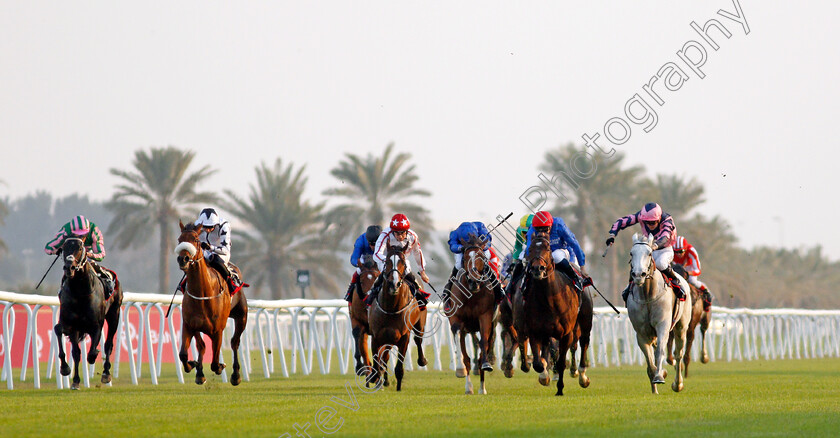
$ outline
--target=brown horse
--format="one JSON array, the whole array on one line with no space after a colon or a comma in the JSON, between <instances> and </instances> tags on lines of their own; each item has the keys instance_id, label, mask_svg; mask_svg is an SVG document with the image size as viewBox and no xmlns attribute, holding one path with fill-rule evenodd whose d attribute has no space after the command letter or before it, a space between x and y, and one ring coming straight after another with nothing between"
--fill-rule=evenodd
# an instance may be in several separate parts
<instances>
[{"instance_id":1,"label":"brown horse","mask_svg":"<svg viewBox=\"0 0 840 438\"><path fill-rule=\"evenodd\" d=\"M108 322L108 331L105 339L103 358L104 362L101 382L106 384L111 382L111 369L110 355L113 349L114 337L117 330L121 311L122 295L121 285L111 270L115 280L114 291L108 299L104 299L104 286L88 259L86 249L81 238L66 238L61 246L64 257L64 276L59 294L60 310L58 323L53 327L58 343L58 354L61 374L67 377L70 373L70 368L66 362L62 336L67 334L71 343L71 351L74 362L74 370L71 389L76 390L80 389L80 380L78 370L81 359L81 350L79 344L87 334L90 338L91 342L86 359L89 364L94 364L99 352L99 348L104 322Z\"/></svg>"},{"instance_id":2,"label":"brown horse","mask_svg":"<svg viewBox=\"0 0 840 438\"><path fill-rule=\"evenodd\" d=\"M386 371L392 346L398 348L398 356L394 374L397 380L397 391L401 391L401 385L404 374L403 364L410 340L413 333L418 352L417 364L424 367L427 363L422 347L427 310L420 310L416 300L413 296L406 280L407 263L401 247L390 246L388 250L383 272L382 289L370 307L368 315L368 321L372 338L372 349L374 354L372 371L368 377L368 383L373 382L378 385L381 375Z\"/></svg>"},{"instance_id":3,"label":"brown horse","mask_svg":"<svg viewBox=\"0 0 840 438\"><path fill-rule=\"evenodd\" d=\"M355 343L355 372L358 374L367 374L371 366L371 358L368 343L368 338L370 331L368 320L368 310L364 302L366 297L367 293L373 285L379 273L378 268L372 257L366 257L360 269L359 280L359 285L355 288L356 296L351 302L349 312L351 320L352 333Z\"/></svg>"},{"instance_id":4,"label":"brown horse","mask_svg":"<svg viewBox=\"0 0 840 438\"><path fill-rule=\"evenodd\" d=\"M480 382L479 394L486 394L484 373L494 370L487 357L491 335L493 315L495 304L493 292L486 282L499 281L490 267L482 249L482 242L477 238L472 238L464 244L463 259L464 268L459 271L451 291L453 310L448 317L456 350L455 356L456 360L461 356L463 367L457 366L455 371L456 377L465 378L465 394L473 394L473 386L469 377L471 363L466 348L466 334L480 332L479 346Z\"/></svg>"},{"instance_id":5,"label":"brown horse","mask_svg":"<svg viewBox=\"0 0 840 438\"><path fill-rule=\"evenodd\" d=\"M513 355L518 348L520 355L520 367L522 371L526 373L530 371L532 359L527 356L527 338L520 344L517 326L521 327L523 315L521 315L522 306L521 302L518 307L513 304L522 300L521 292L522 278L510 286L507 291L507 298L500 303L494 319L495 323L501 327L501 337L503 349L501 365L500 366L506 377L512 378L514 373L513 363ZM515 321L513 308L516 307L520 312L519 318Z\"/></svg>"},{"instance_id":6,"label":"brown horse","mask_svg":"<svg viewBox=\"0 0 840 438\"><path fill-rule=\"evenodd\" d=\"M706 349L705 334L709 326L711 318L711 309L705 311L701 291L689 282L690 291L693 305L691 319L686 336L686 341L685 352L683 358L685 377L688 377L688 367L691 360L691 349L695 336L695 330L698 324L700 325L701 335L701 362L705 364L709 362L709 357ZM667 361L670 365L674 365L673 338L669 336L668 345L668 356ZM672 268L683 278L688 279L688 276L684 268L680 265L673 263Z\"/></svg>"},{"instance_id":7,"label":"brown horse","mask_svg":"<svg viewBox=\"0 0 840 438\"><path fill-rule=\"evenodd\" d=\"M579 298L570 280L556 272L550 249L550 243L546 236L537 234L533 237L526 260L530 278L528 286L514 304L514 316L520 311L523 317L521 326L516 328L520 344L527 338L534 356L533 369L540 373L539 382L546 387L551 380L546 368L551 358L550 347L552 337L558 341L557 359L554 364L554 371L559 375L556 395L563 395L563 372L566 366L565 357L574 340L579 306Z\"/></svg>"},{"instance_id":8,"label":"brown horse","mask_svg":"<svg viewBox=\"0 0 840 438\"><path fill-rule=\"evenodd\" d=\"M205 383L202 361L205 349L205 344L201 334L208 335L212 343L212 354L211 370L218 375L226 366L219 361L222 338L229 317L234 319L235 327L231 342L233 358L233 371L230 381L236 387L241 381L238 349L240 344L240 339L247 322L247 302L242 290L231 297L228 285L219 272L208 266L205 260L199 240L202 226L190 224L186 226L179 222L181 232L175 252L180 269L186 273L186 290L182 303L182 322L181 345L179 356L186 373L196 368L196 384ZM198 355L195 361L190 361L188 352L192 338L195 339ZM238 268L231 266L237 273L242 278Z\"/></svg>"},{"instance_id":9,"label":"brown horse","mask_svg":"<svg viewBox=\"0 0 840 438\"><path fill-rule=\"evenodd\" d=\"M569 372L571 377L578 377L579 385L583 388L587 388L590 384L590 378L585 374L589 366L588 351L590 344L594 313L594 307L591 289L585 287L580 296L580 307L578 313L574 334L574 339L570 348L571 356ZM579 346L580 348L580 359L579 366L575 364L575 356Z\"/></svg>"}]
</instances>

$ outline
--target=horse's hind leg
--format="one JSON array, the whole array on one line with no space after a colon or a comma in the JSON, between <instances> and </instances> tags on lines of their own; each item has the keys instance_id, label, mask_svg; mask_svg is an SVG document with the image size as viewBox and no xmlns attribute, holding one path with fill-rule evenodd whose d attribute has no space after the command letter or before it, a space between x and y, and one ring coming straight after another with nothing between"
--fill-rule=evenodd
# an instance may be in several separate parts
<instances>
[{"instance_id":1,"label":"horse's hind leg","mask_svg":"<svg viewBox=\"0 0 840 438\"><path fill-rule=\"evenodd\" d=\"M206 379L203 370L203 359L205 351L206 346L202 336L200 332L195 332L193 337L194 337L197 350L197 357L195 361L191 361L196 370L195 384L201 384L205 383Z\"/></svg>"},{"instance_id":2,"label":"horse's hind leg","mask_svg":"<svg viewBox=\"0 0 840 438\"><path fill-rule=\"evenodd\" d=\"M404 362L410 340L409 334L407 334L401 338L398 343L398 353L397 362L395 366L395 374L397 381L397 385L396 390L401 392L401 386L404 375Z\"/></svg>"},{"instance_id":3,"label":"horse's hind leg","mask_svg":"<svg viewBox=\"0 0 840 438\"><path fill-rule=\"evenodd\" d=\"M707 352L706 339L705 335L710 323L711 315L711 311L704 312L700 320L701 348L701 362L705 364L711 361Z\"/></svg>"},{"instance_id":4,"label":"horse's hind leg","mask_svg":"<svg viewBox=\"0 0 840 438\"><path fill-rule=\"evenodd\" d=\"M460 346L462 362L465 368L464 372L465 382L465 394L470 395L474 394L473 387L470 376L471 361L466 349L466 334L465 330L462 325L459 331L459 340L456 341Z\"/></svg>"},{"instance_id":5,"label":"horse's hind leg","mask_svg":"<svg viewBox=\"0 0 840 438\"><path fill-rule=\"evenodd\" d=\"M418 353L417 364L422 367L427 365L427 360L424 354L422 345L424 337L427 311L423 309L420 313L417 323L413 325L413 330L411 330L414 336L414 340Z\"/></svg>"},{"instance_id":6,"label":"horse's hind leg","mask_svg":"<svg viewBox=\"0 0 840 438\"><path fill-rule=\"evenodd\" d=\"M238 386L241 382L239 355L239 349L242 333L244 332L247 321L247 306L243 300L239 305L231 309L230 315L234 320L234 333L231 339L231 344L233 359L233 370L230 381L233 386ZM244 299L242 296L240 299Z\"/></svg>"},{"instance_id":7,"label":"horse's hind leg","mask_svg":"<svg viewBox=\"0 0 840 438\"><path fill-rule=\"evenodd\" d=\"M645 360L647 373L653 394L658 394L658 392L654 379L656 375L656 367L654 364L654 354L652 345L647 342L649 340L643 339L641 335L637 333L637 343L643 353Z\"/></svg>"},{"instance_id":8,"label":"horse's hind leg","mask_svg":"<svg viewBox=\"0 0 840 438\"><path fill-rule=\"evenodd\" d=\"M474 375L479 375L480 373L482 355L481 344L477 333L471 333L470 336L472 341L474 354L473 359L472 371Z\"/></svg>"},{"instance_id":9,"label":"horse's hind leg","mask_svg":"<svg viewBox=\"0 0 840 438\"><path fill-rule=\"evenodd\" d=\"M66 361L63 338L63 329L60 323L54 326L54 332L56 336L57 340L58 350L58 355L60 362L60 371L61 375L66 376L70 375L71 371L69 366Z\"/></svg>"},{"instance_id":10,"label":"horse's hind leg","mask_svg":"<svg viewBox=\"0 0 840 438\"><path fill-rule=\"evenodd\" d=\"M120 307L115 307L117 311L115 312L110 312L106 317L108 328L104 344L103 361L103 370L101 378L101 383L106 384L111 382L111 375L110 371L111 367L110 356L113 350L114 338L118 327L119 313Z\"/></svg>"},{"instance_id":11,"label":"horse's hind leg","mask_svg":"<svg viewBox=\"0 0 840 438\"><path fill-rule=\"evenodd\" d=\"M74 369L71 387L72 390L78 390L80 387L79 366L81 361L81 357L80 338L79 334L74 332L70 335L71 347L71 352L74 362Z\"/></svg>"},{"instance_id":12,"label":"horse's hind leg","mask_svg":"<svg viewBox=\"0 0 840 438\"><path fill-rule=\"evenodd\" d=\"M686 331L685 347L683 350L682 356L684 375L686 378L688 375L688 368L691 361L691 350L695 336L695 331L692 326ZM674 352L676 353L679 348L679 343L678 341Z\"/></svg>"}]
</instances>

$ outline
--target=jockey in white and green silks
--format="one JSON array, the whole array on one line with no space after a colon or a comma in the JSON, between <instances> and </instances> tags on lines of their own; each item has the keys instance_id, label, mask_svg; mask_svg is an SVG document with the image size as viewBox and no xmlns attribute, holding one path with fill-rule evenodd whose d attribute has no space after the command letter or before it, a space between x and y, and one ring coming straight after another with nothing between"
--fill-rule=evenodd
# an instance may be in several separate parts
<instances>
[{"instance_id":1,"label":"jockey in white and green silks","mask_svg":"<svg viewBox=\"0 0 840 438\"><path fill-rule=\"evenodd\" d=\"M81 215L75 217L69 222L63 225L54 238L47 243L45 247L45 253L49 255L54 255L60 253L65 240L69 238L78 238L83 240L87 258L97 275L104 280L105 290L105 300L110 297L114 288L114 280L111 274L107 269L103 269L97 262L101 262L105 256L105 249L103 237L98 227L83 216ZM62 285L65 279L62 276Z\"/></svg>"}]
</instances>

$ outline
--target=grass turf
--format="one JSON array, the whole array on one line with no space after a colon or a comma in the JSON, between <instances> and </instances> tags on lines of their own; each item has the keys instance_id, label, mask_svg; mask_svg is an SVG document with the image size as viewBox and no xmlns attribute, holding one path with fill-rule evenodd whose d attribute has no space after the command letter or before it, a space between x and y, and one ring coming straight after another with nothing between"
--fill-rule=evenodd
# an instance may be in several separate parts
<instances>
[{"instance_id":1,"label":"grass turf","mask_svg":"<svg viewBox=\"0 0 840 438\"><path fill-rule=\"evenodd\" d=\"M571 434L578 436L661 436L675 434L682 436L837 436L840 426L840 359L825 359L693 364L683 393L671 392L672 374L660 388L660 396L651 395L642 365L589 369L592 385L584 390L566 373L564 397L554 397L554 381L549 388L539 386L534 371L507 380L498 369L487 378L487 396L464 396L464 380L455 378L453 372L407 371L402 393L397 393L394 385L372 393L362 391L352 377L339 374L265 378L254 374L251 381L234 388L213 374L203 386L192 384L193 374L186 376L188 384L178 384L170 367L165 369L160 385L152 386L145 375L138 387L130 385L127 372L109 388L83 388L79 391L55 390L52 381L42 381L42 389L35 390L30 383L15 382L15 391L0 390L0 437L37 436L86 437L181 436L221 437L244 436L327 436L316 426L317 418L337 436L551 436Z\"/></svg>"}]
</instances>

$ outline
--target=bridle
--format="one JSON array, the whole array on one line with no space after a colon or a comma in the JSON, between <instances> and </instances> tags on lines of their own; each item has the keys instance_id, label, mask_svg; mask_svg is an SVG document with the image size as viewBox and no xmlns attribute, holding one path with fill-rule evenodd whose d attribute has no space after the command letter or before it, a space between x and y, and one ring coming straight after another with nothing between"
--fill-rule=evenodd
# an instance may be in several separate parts
<instances>
[{"instance_id":1,"label":"bridle","mask_svg":"<svg viewBox=\"0 0 840 438\"><path fill-rule=\"evenodd\" d=\"M648 265L645 272L644 281L650 280L653 276L653 272L654 262L652 254L652 247L646 242L637 242L633 245L645 245L651 249L651 253ZM632 271L632 265L631 268Z\"/></svg>"},{"instance_id":2,"label":"bridle","mask_svg":"<svg viewBox=\"0 0 840 438\"><path fill-rule=\"evenodd\" d=\"M87 252L84 246L84 242L81 238L72 237L64 240L64 245L69 241L75 241L79 242L82 252L80 259L76 265L69 268L77 272L83 270L88 260ZM65 261L72 256L72 261L76 262L75 255L71 254L65 256Z\"/></svg>"}]
</instances>

